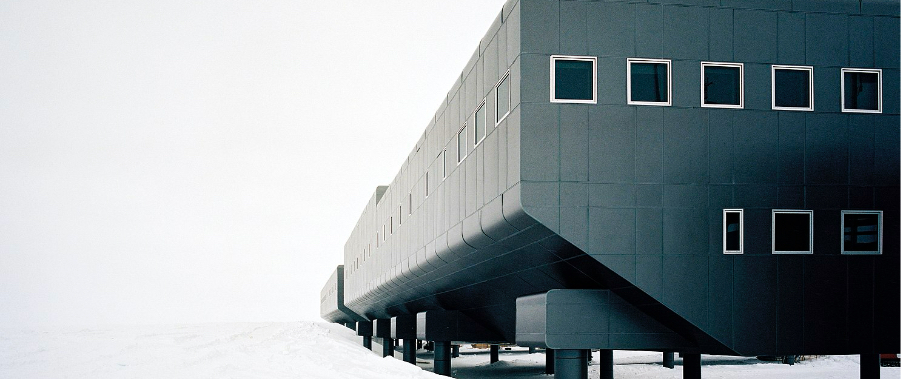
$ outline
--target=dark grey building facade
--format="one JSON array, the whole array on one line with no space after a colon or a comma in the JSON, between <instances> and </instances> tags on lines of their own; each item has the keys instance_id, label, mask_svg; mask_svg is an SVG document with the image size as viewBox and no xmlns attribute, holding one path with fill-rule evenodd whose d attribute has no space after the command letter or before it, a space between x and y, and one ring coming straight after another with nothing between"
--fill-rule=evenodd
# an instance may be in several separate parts
<instances>
[{"instance_id":1,"label":"dark grey building facade","mask_svg":"<svg viewBox=\"0 0 901 379\"><path fill-rule=\"evenodd\" d=\"M374 193L345 245L342 312L323 296L323 318L340 322L417 318L417 339L450 340L504 342L555 349L565 357L585 349L641 349L682 352L693 361L695 354L767 355L896 353L900 351L899 268L899 1L734 1L728 0L584 1L510 0L505 5L392 182Z\"/></svg>"}]
</instances>

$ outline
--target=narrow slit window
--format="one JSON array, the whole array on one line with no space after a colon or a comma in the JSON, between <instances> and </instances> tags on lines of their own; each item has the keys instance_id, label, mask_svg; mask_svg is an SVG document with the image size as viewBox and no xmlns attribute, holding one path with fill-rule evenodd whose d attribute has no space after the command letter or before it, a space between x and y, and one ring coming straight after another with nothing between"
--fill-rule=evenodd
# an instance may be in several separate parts
<instances>
[{"instance_id":1,"label":"narrow slit window","mask_svg":"<svg viewBox=\"0 0 901 379\"><path fill-rule=\"evenodd\" d=\"M743 254L743 209L724 209L723 214L723 250L724 254Z\"/></svg>"},{"instance_id":2,"label":"narrow slit window","mask_svg":"<svg viewBox=\"0 0 901 379\"><path fill-rule=\"evenodd\" d=\"M882 250L882 211L842 211L842 254L881 254Z\"/></svg>"},{"instance_id":3,"label":"narrow slit window","mask_svg":"<svg viewBox=\"0 0 901 379\"><path fill-rule=\"evenodd\" d=\"M550 101L565 103L597 103L596 57L582 56L566 56L552 55L550 59L551 68L550 73Z\"/></svg>"},{"instance_id":4,"label":"narrow slit window","mask_svg":"<svg viewBox=\"0 0 901 379\"><path fill-rule=\"evenodd\" d=\"M743 64L739 63L727 63L701 62L701 93L702 107L731 108L743 108Z\"/></svg>"},{"instance_id":5,"label":"narrow slit window","mask_svg":"<svg viewBox=\"0 0 901 379\"><path fill-rule=\"evenodd\" d=\"M474 114L474 146L478 145L485 137L487 133L486 125L485 106L485 101L483 101L478 107Z\"/></svg>"},{"instance_id":6,"label":"narrow slit window","mask_svg":"<svg viewBox=\"0 0 901 379\"><path fill-rule=\"evenodd\" d=\"M467 148L466 130L467 128L466 124L464 124L458 133L457 140L458 164L464 160L468 153Z\"/></svg>"},{"instance_id":7,"label":"narrow slit window","mask_svg":"<svg viewBox=\"0 0 901 379\"><path fill-rule=\"evenodd\" d=\"M407 204L408 211L408 215L412 215L412 194L410 193L408 193Z\"/></svg>"},{"instance_id":8,"label":"narrow slit window","mask_svg":"<svg viewBox=\"0 0 901 379\"><path fill-rule=\"evenodd\" d=\"M509 114L511 106L511 99L509 83L509 70L499 82L496 87L496 119L495 124L497 124Z\"/></svg>"},{"instance_id":9,"label":"narrow slit window","mask_svg":"<svg viewBox=\"0 0 901 379\"><path fill-rule=\"evenodd\" d=\"M789 110L810 111L814 111L813 72L813 66L788 66L772 65L772 109L779 110Z\"/></svg>"},{"instance_id":10,"label":"narrow slit window","mask_svg":"<svg viewBox=\"0 0 901 379\"><path fill-rule=\"evenodd\" d=\"M841 70L842 82L842 112L869 113L882 113L882 71L879 69L860 69L844 68Z\"/></svg>"},{"instance_id":11,"label":"narrow slit window","mask_svg":"<svg viewBox=\"0 0 901 379\"><path fill-rule=\"evenodd\" d=\"M430 192L429 185L429 173L427 170L425 173L424 182L425 198L428 198Z\"/></svg>"},{"instance_id":12,"label":"narrow slit window","mask_svg":"<svg viewBox=\"0 0 901 379\"><path fill-rule=\"evenodd\" d=\"M813 240L813 211L809 210L774 210L772 214L772 241L774 254L812 254Z\"/></svg>"},{"instance_id":13,"label":"narrow slit window","mask_svg":"<svg viewBox=\"0 0 901 379\"><path fill-rule=\"evenodd\" d=\"M671 98L671 60L653 59L629 58L627 61L627 99L628 104L640 105L649 105L668 106L672 105Z\"/></svg>"},{"instance_id":14,"label":"narrow slit window","mask_svg":"<svg viewBox=\"0 0 901 379\"><path fill-rule=\"evenodd\" d=\"M446 178L447 176L447 165L446 154L446 150L447 149L443 150L441 154L442 170L442 180Z\"/></svg>"}]
</instances>

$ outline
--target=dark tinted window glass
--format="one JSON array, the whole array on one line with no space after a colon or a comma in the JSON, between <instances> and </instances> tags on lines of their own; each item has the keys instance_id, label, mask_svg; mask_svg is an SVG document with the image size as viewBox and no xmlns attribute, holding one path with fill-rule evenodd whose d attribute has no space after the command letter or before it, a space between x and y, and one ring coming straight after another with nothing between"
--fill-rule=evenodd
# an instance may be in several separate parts
<instances>
[{"instance_id":1,"label":"dark tinted window glass","mask_svg":"<svg viewBox=\"0 0 901 379\"><path fill-rule=\"evenodd\" d=\"M633 62L630 69L631 77L631 101L652 102L668 102L668 84L667 65L663 63L637 63Z\"/></svg>"},{"instance_id":2,"label":"dark tinted window glass","mask_svg":"<svg viewBox=\"0 0 901 379\"><path fill-rule=\"evenodd\" d=\"M740 213L736 212L726 212L726 224L725 228L726 238L726 250L731 251L739 251L741 248L741 236Z\"/></svg>"},{"instance_id":3,"label":"dark tinted window glass","mask_svg":"<svg viewBox=\"0 0 901 379\"><path fill-rule=\"evenodd\" d=\"M783 69L776 69L774 81L774 103L778 107L810 108L810 72L807 70Z\"/></svg>"},{"instance_id":4,"label":"dark tinted window glass","mask_svg":"<svg viewBox=\"0 0 901 379\"><path fill-rule=\"evenodd\" d=\"M875 252L879 250L878 243L879 236L878 225L878 214L844 214L844 251L866 251Z\"/></svg>"},{"instance_id":5,"label":"dark tinted window glass","mask_svg":"<svg viewBox=\"0 0 901 379\"><path fill-rule=\"evenodd\" d=\"M740 105L741 81L741 69L737 67L706 66L704 69L704 104L727 105Z\"/></svg>"},{"instance_id":6,"label":"dark tinted window glass","mask_svg":"<svg viewBox=\"0 0 901 379\"><path fill-rule=\"evenodd\" d=\"M589 61L565 60L555 60L555 99L566 100L593 100L593 62Z\"/></svg>"},{"instance_id":7,"label":"dark tinted window glass","mask_svg":"<svg viewBox=\"0 0 901 379\"><path fill-rule=\"evenodd\" d=\"M510 104L509 76L506 76L500 83L497 88L497 104L496 121L500 121L509 111Z\"/></svg>"},{"instance_id":8,"label":"dark tinted window glass","mask_svg":"<svg viewBox=\"0 0 901 379\"><path fill-rule=\"evenodd\" d=\"M774 247L774 251L784 251L799 252L810 251L810 214L780 213L776 213L774 221L774 232L775 230Z\"/></svg>"},{"instance_id":9,"label":"dark tinted window glass","mask_svg":"<svg viewBox=\"0 0 901 379\"><path fill-rule=\"evenodd\" d=\"M878 110L878 86L879 76L877 73L863 72L844 72L844 109Z\"/></svg>"}]
</instances>

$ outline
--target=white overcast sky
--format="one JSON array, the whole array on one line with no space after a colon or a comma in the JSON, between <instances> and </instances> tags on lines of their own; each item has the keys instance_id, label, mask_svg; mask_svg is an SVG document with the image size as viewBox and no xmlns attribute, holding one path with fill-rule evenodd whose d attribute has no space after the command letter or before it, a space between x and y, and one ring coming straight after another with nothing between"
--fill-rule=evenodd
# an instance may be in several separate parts
<instances>
[{"instance_id":1,"label":"white overcast sky","mask_svg":"<svg viewBox=\"0 0 901 379\"><path fill-rule=\"evenodd\" d=\"M389 184L501 8L504 0L309 1L261 0L207 1L181 0L72 1L14 0L0 2L0 326L53 324L79 325L319 319L319 291L343 255L343 245L376 185Z\"/></svg>"}]
</instances>

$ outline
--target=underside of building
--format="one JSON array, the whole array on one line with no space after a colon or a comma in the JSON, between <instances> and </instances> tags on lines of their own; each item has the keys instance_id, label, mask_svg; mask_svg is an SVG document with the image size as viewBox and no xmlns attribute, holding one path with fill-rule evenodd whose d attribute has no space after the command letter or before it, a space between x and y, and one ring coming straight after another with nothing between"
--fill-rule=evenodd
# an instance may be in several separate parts
<instances>
[{"instance_id":1,"label":"underside of building","mask_svg":"<svg viewBox=\"0 0 901 379\"><path fill-rule=\"evenodd\" d=\"M557 362L583 362L585 349L677 351L700 368L700 354L767 355L859 354L868 357L901 352L899 292L899 6L898 1L732 1L728 0L590 1L510 0L505 5L391 184L375 191L344 247L344 261L322 291L322 318L333 322L353 323L361 336L411 340L507 343L557 350Z\"/></svg>"}]
</instances>

